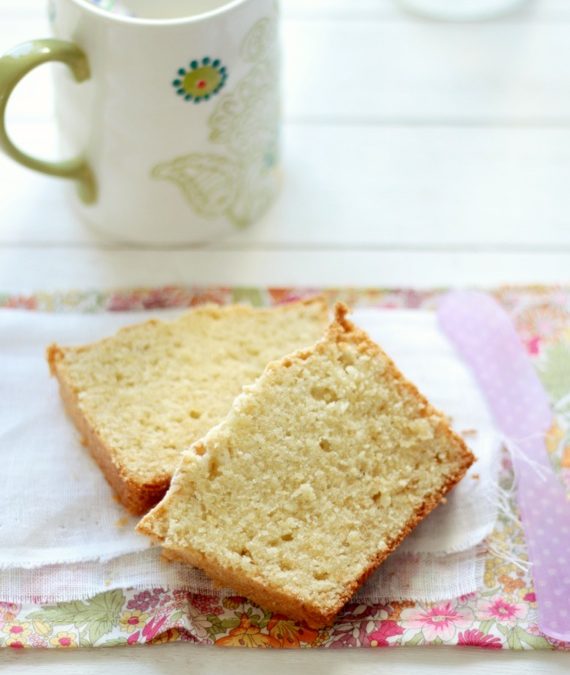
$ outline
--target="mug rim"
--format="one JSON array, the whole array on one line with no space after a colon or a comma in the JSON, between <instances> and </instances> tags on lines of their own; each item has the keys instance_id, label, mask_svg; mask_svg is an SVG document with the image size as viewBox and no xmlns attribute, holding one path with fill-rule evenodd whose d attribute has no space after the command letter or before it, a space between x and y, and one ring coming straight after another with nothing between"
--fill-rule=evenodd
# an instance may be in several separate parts
<instances>
[{"instance_id":1,"label":"mug rim","mask_svg":"<svg viewBox=\"0 0 570 675\"><path fill-rule=\"evenodd\" d=\"M88 0L69 0L71 3L103 20L114 21L125 25L155 27L165 27L182 25L190 23L197 23L201 21L216 17L232 10L252 0L234 0L215 9L198 14L189 16L164 19L157 19L133 17L127 15L117 14L100 8Z\"/></svg>"}]
</instances>

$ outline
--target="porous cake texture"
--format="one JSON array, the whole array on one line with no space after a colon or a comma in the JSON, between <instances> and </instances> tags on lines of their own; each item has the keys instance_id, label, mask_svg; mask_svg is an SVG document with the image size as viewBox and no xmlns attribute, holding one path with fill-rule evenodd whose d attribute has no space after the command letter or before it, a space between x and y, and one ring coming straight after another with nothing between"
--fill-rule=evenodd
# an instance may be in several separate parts
<instances>
[{"instance_id":1,"label":"porous cake texture","mask_svg":"<svg viewBox=\"0 0 570 675\"><path fill-rule=\"evenodd\" d=\"M228 586L266 607L317 627L328 624L367 577L463 476L475 459L460 437L451 430L448 422L399 371L382 349L346 319L347 308L338 304L335 318L324 338L312 346L269 364L259 379L236 398L227 417L184 454L166 497L140 522L138 529L162 543L166 555L186 561L201 568L221 585Z\"/></svg>"},{"instance_id":2,"label":"porous cake texture","mask_svg":"<svg viewBox=\"0 0 570 675\"><path fill-rule=\"evenodd\" d=\"M195 308L173 321L153 320L124 328L114 336L89 345L77 347L49 346L48 356L51 372L57 377L66 407L87 445L123 504L134 514L142 514L162 498L167 489L181 453L224 417L244 384L253 383L269 362L296 349L310 345L321 336L328 322L328 311L325 299L320 296L268 309L257 309L240 305L222 306L206 305Z\"/></svg>"}]
</instances>

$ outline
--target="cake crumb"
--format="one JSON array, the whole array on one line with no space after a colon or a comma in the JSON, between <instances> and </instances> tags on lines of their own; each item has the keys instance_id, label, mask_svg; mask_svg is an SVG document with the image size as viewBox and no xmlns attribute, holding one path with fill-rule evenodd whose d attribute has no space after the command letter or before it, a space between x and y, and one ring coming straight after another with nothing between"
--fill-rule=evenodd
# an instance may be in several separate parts
<instances>
[{"instance_id":1,"label":"cake crumb","mask_svg":"<svg viewBox=\"0 0 570 675\"><path fill-rule=\"evenodd\" d=\"M473 473L472 472L471 477L474 480L478 480L480 479L480 475L477 473Z\"/></svg>"},{"instance_id":2,"label":"cake crumb","mask_svg":"<svg viewBox=\"0 0 570 675\"><path fill-rule=\"evenodd\" d=\"M126 516L122 516L115 522L115 526L118 528L122 528L126 526L129 522L129 518Z\"/></svg>"},{"instance_id":3,"label":"cake crumb","mask_svg":"<svg viewBox=\"0 0 570 675\"><path fill-rule=\"evenodd\" d=\"M464 437L475 437L479 434L478 433L476 429L469 428L461 431L461 435Z\"/></svg>"},{"instance_id":4,"label":"cake crumb","mask_svg":"<svg viewBox=\"0 0 570 675\"><path fill-rule=\"evenodd\" d=\"M448 500L446 497L442 497L440 501L443 504L447 504Z\"/></svg>"}]
</instances>

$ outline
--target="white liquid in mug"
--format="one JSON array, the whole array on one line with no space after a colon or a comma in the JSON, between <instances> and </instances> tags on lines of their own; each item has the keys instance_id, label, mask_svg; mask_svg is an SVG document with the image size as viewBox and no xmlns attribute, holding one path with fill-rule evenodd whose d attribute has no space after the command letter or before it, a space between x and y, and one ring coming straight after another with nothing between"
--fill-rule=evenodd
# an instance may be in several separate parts
<instances>
[{"instance_id":1,"label":"white liquid in mug","mask_svg":"<svg viewBox=\"0 0 570 675\"><path fill-rule=\"evenodd\" d=\"M87 0L92 4L103 10L119 15L145 19L171 19L195 16L207 13L234 2L234 0Z\"/></svg>"}]
</instances>

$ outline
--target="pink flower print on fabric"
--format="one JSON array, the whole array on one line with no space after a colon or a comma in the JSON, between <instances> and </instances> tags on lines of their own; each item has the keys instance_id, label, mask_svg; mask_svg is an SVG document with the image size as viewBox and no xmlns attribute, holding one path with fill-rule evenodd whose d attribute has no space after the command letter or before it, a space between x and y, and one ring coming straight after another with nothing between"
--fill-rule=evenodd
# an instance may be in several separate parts
<instances>
[{"instance_id":1,"label":"pink flower print on fabric","mask_svg":"<svg viewBox=\"0 0 570 675\"><path fill-rule=\"evenodd\" d=\"M458 627L465 625L471 625L473 621L473 616L470 610L463 608L454 608L451 602L447 602L422 610L412 608L403 610L401 617L401 622L408 628L413 628L421 630L427 642L432 642L438 638L444 642L452 639L455 635Z\"/></svg>"},{"instance_id":2,"label":"pink flower print on fabric","mask_svg":"<svg viewBox=\"0 0 570 675\"><path fill-rule=\"evenodd\" d=\"M480 647L486 649L502 649L502 644L500 640L497 636L484 634L484 633L477 629L470 629L458 634L458 646L465 647Z\"/></svg>"},{"instance_id":3,"label":"pink flower print on fabric","mask_svg":"<svg viewBox=\"0 0 570 675\"><path fill-rule=\"evenodd\" d=\"M481 617L488 619L495 619L503 623L510 623L527 616L528 610L528 605L523 603L512 603L508 602L502 598L496 598L495 600L482 602L479 607Z\"/></svg>"}]
</instances>

